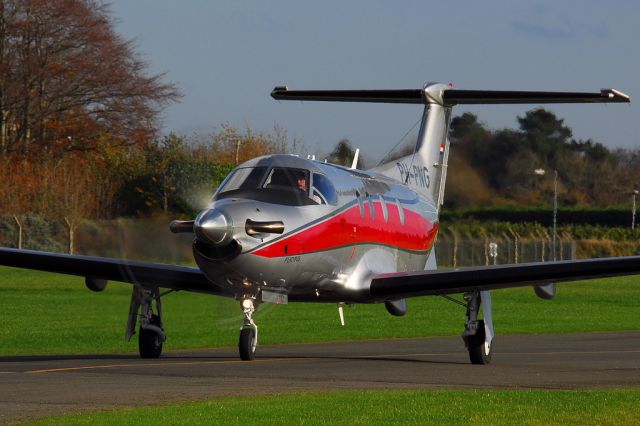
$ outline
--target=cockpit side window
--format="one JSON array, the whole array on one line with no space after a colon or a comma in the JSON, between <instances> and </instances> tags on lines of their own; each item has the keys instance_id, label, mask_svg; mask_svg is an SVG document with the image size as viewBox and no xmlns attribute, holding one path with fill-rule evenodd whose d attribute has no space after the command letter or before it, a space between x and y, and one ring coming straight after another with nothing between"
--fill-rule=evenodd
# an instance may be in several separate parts
<instances>
[{"instance_id":1,"label":"cockpit side window","mask_svg":"<svg viewBox=\"0 0 640 426\"><path fill-rule=\"evenodd\" d=\"M218 191L218 194L236 190L240 190L255 189L259 187L263 176L266 170L266 167L256 167L254 168L248 167L246 168L240 168L235 170L223 183Z\"/></svg>"},{"instance_id":2,"label":"cockpit side window","mask_svg":"<svg viewBox=\"0 0 640 426\"><path fill-rule=\"evenodd\" d=\"M312 199L321 204L330 204L335 205L337 202L337 194L335 188L331 182L326 176L319 174L314 173L313 178Z\"/></svg>"}]
</instances>

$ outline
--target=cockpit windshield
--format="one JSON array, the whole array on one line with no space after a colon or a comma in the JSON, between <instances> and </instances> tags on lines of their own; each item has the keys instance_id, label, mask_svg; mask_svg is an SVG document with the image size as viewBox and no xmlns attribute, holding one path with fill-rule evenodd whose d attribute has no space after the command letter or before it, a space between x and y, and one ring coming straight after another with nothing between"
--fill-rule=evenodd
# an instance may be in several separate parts
<instances>
[{"instance_id":1,"label":"cockpit windshield","mask_svg":"<svg viewBox=\"0 0 640 426\"><path fill-rule=\"evenodd\" d=\"M324 175L317 173L311 173L308 169L285 167L243 167L235 170L227 177L218 190L214 198L215 200L232 197L252 199L276 204L300 206L307 205L328 204L337 205L337 193L331 181Z\"/></svg>"},{"instance_id":2,"label":"cockpit windshield","mask_svg":"<svg viewBox=\"0 0 640 426\"><path fill-rule=\"evenodd\" d=\"M220 194L231 191L256 189L260 184L263 176L267 168L265 167L258 167L252 168L249 167L245 168L240 168L233 171L231 175L226 179L218 190L218 194Z\"/></svg>"},{"instance_id":3,"label":"cockpit windshield","mask_svg":"<svg viewBox=\"0 0 640 426\"><path fill-rule=\"evenodd\" d=\"M309 176L310 174L308 170L289 168L273 168L268 175L262 188L271 189L295 189L307 195L309 191Z\"/></svg>"}]
</instances>

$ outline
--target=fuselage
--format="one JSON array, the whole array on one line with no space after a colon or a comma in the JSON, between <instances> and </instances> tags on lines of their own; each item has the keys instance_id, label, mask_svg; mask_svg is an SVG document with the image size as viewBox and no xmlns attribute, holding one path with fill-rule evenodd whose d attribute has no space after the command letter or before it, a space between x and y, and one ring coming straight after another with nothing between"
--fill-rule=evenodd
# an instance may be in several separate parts
<instances>
[{"instance_id":1,"label":"fuselage","mask_svg":"<svg viewBox=\"0 0 640 426\"><path fill-rule=\"evenodd\" d=\"M207 208L195 220L194 256L200 268L210 280L229 289L230 294L240 295L258 290L287 294L290 300L329 302L366 302L371 279L379 274L423 269L438 232L437 212L433 201L402 184L385 176L287 155L273 155L254 159L240 165L230 173L213 197Z\"/></svg>"}]
</instances>

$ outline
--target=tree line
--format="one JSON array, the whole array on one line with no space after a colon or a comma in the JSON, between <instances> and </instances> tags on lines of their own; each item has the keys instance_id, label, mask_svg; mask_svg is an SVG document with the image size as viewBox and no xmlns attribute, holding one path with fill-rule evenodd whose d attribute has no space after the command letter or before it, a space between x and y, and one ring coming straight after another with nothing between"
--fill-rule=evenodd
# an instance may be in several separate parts
<instances>
[{"instance_id":1,"label":"tree line","mask_svg":"<svg viewBox=\"0 0 640 426\"><path fill-rule=\"evenodd\" d=\"M224 125L220 130L208 135L196 135L189 137L173 134L162 137L141 147L101 147L88 152L71 152L61 157L48 157L6 156L0 159L0 214L19 215L34 213L77 220L84 219L104 219L122 216L147 216L159 212L174 215L191 215L204 206L215 189L236 164L258 156L294 150L299 141L290 139L282 129L277 127L268 133L246 129L241 131L231 125Z\"/></svg>"},{"instance_id":2,"label":"tree line","mask_svg":"<svg viewBox=\"0 0 640 426\"><path fill-rule=\"evenodd\" d=\"M450 135L451 142L450 169L447 185L446 207L455 208L474 206L506 205L547 206L553 203L554 191L554 172L557 171L557 192L559 204L566 207L603 207L627 205L631 203L631 193L640 183L640 150L610 149L601 143L591 140L577 140L573 138L571 128L552 112L541 108L528 111L523 117L517 117L519 129L490 129L473 114L466 113L452 119Z\"/></svg>"},{"instance_id":3,"label":"tree line","mask_svg":"<svg viewBox=\"0 0 640 426\"><path fill-rule=\"evenodd\" d=\"M630 203L633 190L640 188L640 149L611 149L591 139L577 140L573 138L571 128L552 112L542 108L529 110L523 117L517 117L519 129L491 129L474 114L466 113L452 118L449 135L451 143L444 210L491 207L513 208L519 206L541 207L553 204L555 171L558 175L556 189L560 206L581 208L594 207L626 206ZM329 160L347 166L351 165L355 150L348 139L341 139L328 156ZM382 161L387 162L410 154L414 151L416 136L389 154Z\"/></svg>"}]
</instances>

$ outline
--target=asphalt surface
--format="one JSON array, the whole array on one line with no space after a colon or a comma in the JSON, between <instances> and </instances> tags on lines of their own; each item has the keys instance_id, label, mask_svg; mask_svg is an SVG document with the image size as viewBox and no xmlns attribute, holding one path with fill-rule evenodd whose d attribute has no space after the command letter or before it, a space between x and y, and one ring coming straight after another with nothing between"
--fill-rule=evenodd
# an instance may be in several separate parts
<instances>
[{"instance_id":1,"label":"asphalt surface","mask_svg":"<svg viewBox=\"0 0 640 426\"><path fill-rule=\"evenodd\" d=\"M235 348L167 352L160 360L144 360L128 355L0 357L0 424L23 419L72 412L196 400L220 396L292 392L373 389L517 388L554 389L575 389L640 386L640 332L556 335L498 336L494 343L493 363L487 366L470 365L460 337L349 342L322 344L279 345L259 347L259 359L252 362L239 362Z\"/></svg>"}]
</instances>

